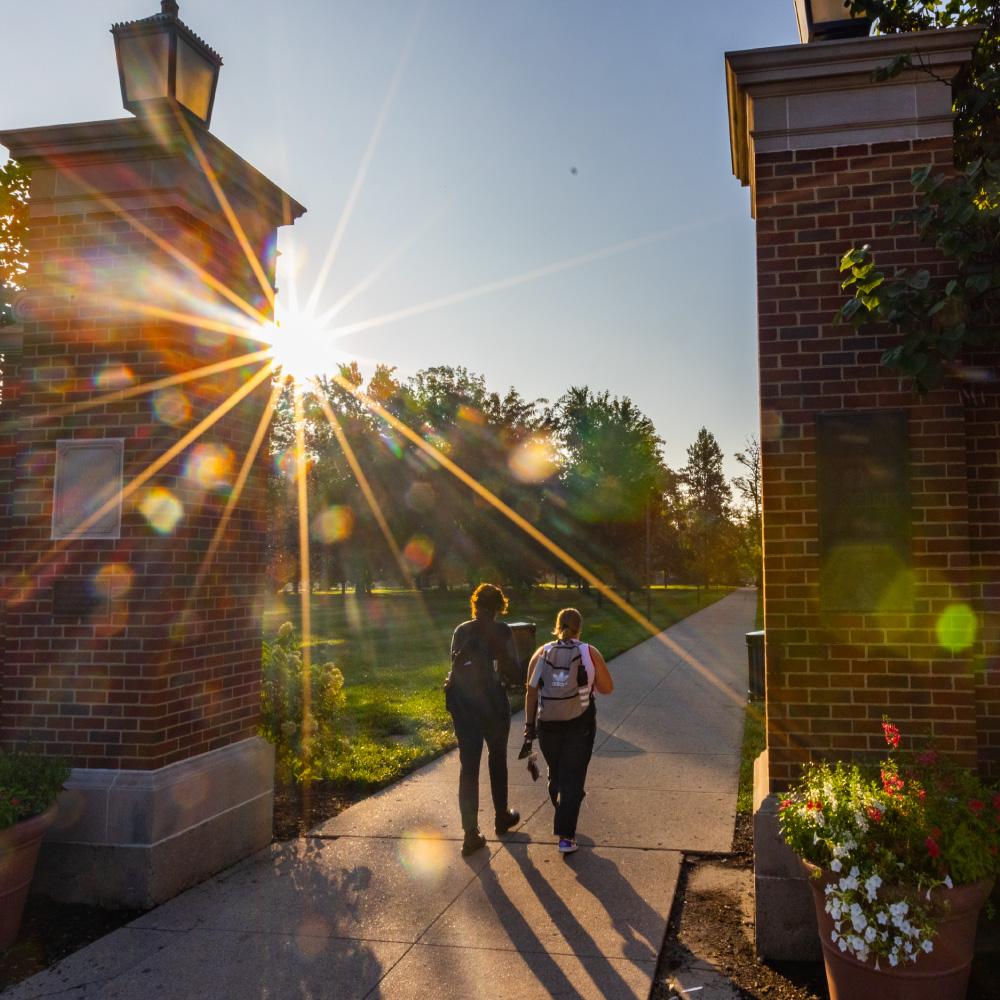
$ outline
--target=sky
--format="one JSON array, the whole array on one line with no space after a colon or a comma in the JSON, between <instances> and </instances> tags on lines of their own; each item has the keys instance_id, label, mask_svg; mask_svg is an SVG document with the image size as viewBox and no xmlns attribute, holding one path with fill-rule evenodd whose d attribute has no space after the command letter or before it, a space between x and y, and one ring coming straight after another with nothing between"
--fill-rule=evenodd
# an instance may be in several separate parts
<instances>
[{"instance_id":1,"label":"sky","mask_svg":"<svg viewBox=\"0 0 1000 1000\"><path fill-rule=\"evenodd\" d=\"M657 427L667 464L678 469L702 425L714 433L725 454L727 475L739 473L733 456L759 428L754 236L748 194L731 173L724 63L725 51L798 43L792 0L399 0L180 0L180 18L223 57L211 132L309 209L280 239L279 303L307 302L315 286L317 311L328 309L378 269L378 275L337 314L333 328L357 328L332 342L342 360L358 360L366 374L379 362L397 366L401 378L434 365L463 365L500 393L512 384L525 398L555 400L573 384L630 397ZM0 129L124 117L110 25L159 12L159 0L33 0L4 11L5 96L0 104ZM321 286L316 283L335 233L337 252Z\"/></svg>"}]
</instances>

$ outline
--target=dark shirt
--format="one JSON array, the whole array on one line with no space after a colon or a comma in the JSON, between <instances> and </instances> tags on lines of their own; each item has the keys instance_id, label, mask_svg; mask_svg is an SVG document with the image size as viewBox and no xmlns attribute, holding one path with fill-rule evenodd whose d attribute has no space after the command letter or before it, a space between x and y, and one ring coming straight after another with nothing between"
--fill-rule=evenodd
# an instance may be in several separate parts
<instances>
[{"instance_id":1,"label":"dark shirt","mask_svg":"<svg viewBox=\"0 0 1000 1000\"><path fill-rule=\"evenodd\" d=\"M513 631L508 624L483 616L475 619L464 622L455 629L451 645L451 655L455 653L467 639L474 625L479 622L485 634L491 658L496 661L499 674L505 676L509 670L515 676L521 670Z\"/></svg>"}]
</instances>

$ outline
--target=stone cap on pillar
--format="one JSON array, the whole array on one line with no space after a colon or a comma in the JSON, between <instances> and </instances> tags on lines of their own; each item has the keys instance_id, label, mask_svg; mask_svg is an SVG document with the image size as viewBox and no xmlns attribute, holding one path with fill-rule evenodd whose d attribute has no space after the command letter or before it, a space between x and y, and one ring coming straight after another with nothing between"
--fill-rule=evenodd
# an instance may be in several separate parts
<instances>
[{"instance_id":1,"label":"stone cap on pillar","mask_svg":"<svg viewBox=\"0 0 1000 1000\"><path fill-rule=\"evenodd\" d=\"M733 174L751 190L752 213L755 217L754 153L819 148L951 136L953 128L951 81L970 58L984 28L973 26L729 52L725 54ZM913 55L913 67L882 83L872 83L871 73L906 52Z\"/></svg>"},{"instance_id":2,"label":"stone cap on pillar","mask_svg":"<svg viewBox=\"0 0 1000 1000\"><path fill-rule=\"evenodd\" d=\"M77 171L93 177L94 169L112 163L171 161L177 166L186 165L186 170L135 171L130 178L124 170L116 174L122 187L114 194L125 196L158 187L180 186L187 198L200 202L208 214L218 213L218 203L204 177L191 142L196 141L215 174L224 180L227 194L234 194L271 226L289 225L306 212L304 207L207 130L194 130L176 115L130 118L0 131L0 143L8 148L11 157L32 170L50 166L61 172ZM85 186L74 191L65 176L61 179L62 189L51 192L57 198L86 197Z\"/></svg>"}]
</instances>

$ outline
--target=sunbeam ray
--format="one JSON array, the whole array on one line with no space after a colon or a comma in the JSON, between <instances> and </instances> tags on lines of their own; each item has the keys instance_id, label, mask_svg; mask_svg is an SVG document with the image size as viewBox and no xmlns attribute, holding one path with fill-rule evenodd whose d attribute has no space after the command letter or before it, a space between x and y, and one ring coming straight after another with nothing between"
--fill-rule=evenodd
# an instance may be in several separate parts
<instances>
[{"instance_id":1,"label":"sunbeam ray","mask_svg":"<svg viewBox=\"0 0 1000 1000\"><path fill-rule=\"evenodd\" d=\"M179 108L174 110L179 123L194 152L203 173L208 181L225 216L270 306L273 310L275 299L275 292L260 263L258 256L251 248L244 229L216 177L215 173L196 138L190 125Z\"/></svg>"},{"instance_id":2,"label":"sunbeam ray","mask_svg":"<svg viewBox=\"0 0 1000 1000\"><path fill-rule=\"evenodd\" d=\"M309 569L309 538L306 453L304 434L304 417L301 392L298 386L293 384L293 396L295 427L297 501L298 499L300 560L300 586L302 625L302 685L303 699L302 744L306 762L306 773L308 776L311 757L310 737L311 733L311 583ZM303 790L305 811L308 816L309 781L305 780Z\"/></svg>"},{"instance_id":3,"label":"sunbeam ray","mask_svg":"<svg viewBox=\"0 0 1000 1000\"><path fill-rule=\"evenodd\" d=\"M144 236L171 258L233 304L261 326L266 326L270 323L267 317L230 288L223 282L216 278L168 241L156 233L113 199L101 192L81 178L79 174L68 167L62 166L62 171L91 196L125 221L137 232Z\"/></svg>"},{"instance_id":4,"label":"sunbeam ray","mask_svg":"<svg viewBox=\"0 0 1000 1000\"><path fill-rule=\"evenodd\" d=\"M743 705L744 701L685 650L580 563L441 452L370 397L338 374L334 380L401 434L431 457L560 560L575 573L587 581L618 607L693 668L727 697Z\"/></svg>"},{"instance_id":5,"label":"sunbeam ray","mask_svg":"<svg viewBox=\"0 0 1000 1000\"><path fill-rule=\"evenodd\" d=\"M327 279L365 180L372 159L400 83L427 4L426 0L418 9L392 79L382 105L349 195L342 212L304 311L305 315L311 316Z\"/></svg>"},{"instance_id":6,"label":"sunbeam ray","mask_svg":"<svg viewBox=\"0 0 1000 1000\"><path fill-rule=\"evenodd\" d=\"M276 404L281 392L281 385L274 385L271 396L265 408L223 512L210 544L200 564L196 578L191 588L191 596L188 605L193 601L209 568L237 504L267 431Z\"/></svg>"},{"instance_id":7,"label":"sunbeam ray","mask_svg":"<svg viewBox=\"0 0 1000 1000\"><path fill-rule=\"evenodd\" d=\"M352 470L370 509L409 587L415 588L415 582L406 564L402 554L377 501L367 479L345 434L329 403L321 394L317 393L317 399Z\"/></svg>"},{"instance_id":8,"label":"sunbeam ray","mask_svg":"<svg viewBox=\"0 0 1000 1000\"><path fill-rule=\"evenodd\" d=\"M269 362L203 419L190 431L175 443L86 519L76 526L68 536L56 541L25 575L28 580L37 579L42 569L92 525L133 494L164 466L212 426L260 384L273 370L273 363ZM12 592L21 596L13 600L23 599L33 591L34 587L30 583L10 590L6 586L0 592L4 596Z\"/></svg>"},{"instance_id":9,"label":"sunbeam ray","mask_svg":"<svg viewBox=\"0 0 1000 1000\"><path fill-rule=\"evenodd\" d=\"M202 378L271 357L272 353L270 348L228 359L185 372L179 373L146 383L119 390L114 390L88 400L66 405L39 416L46 419L80 412L96 406L109 404L139 395Z\"/></svg>"},{"instance_id":10,"label":"sunbeam ray","mask_svg":"<svg viewBox=\"0 0 1000 1000\"><path fill-rule=\"evenodd\" d=\"M454 293L365 320L335 328L333 332L340 337L381 326L430 311L442 308L525 283L556 273L623 253L714 222L714 218L682 226L673 227L551 264L460 292Z\"/></svg>"}]
</instances>

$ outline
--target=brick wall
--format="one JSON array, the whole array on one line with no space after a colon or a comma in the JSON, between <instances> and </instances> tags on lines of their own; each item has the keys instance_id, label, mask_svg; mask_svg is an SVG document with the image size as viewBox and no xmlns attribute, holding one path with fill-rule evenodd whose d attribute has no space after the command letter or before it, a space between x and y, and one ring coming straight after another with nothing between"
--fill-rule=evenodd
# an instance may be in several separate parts
<instances>
[{"instance_id":1,"label":"brick wall","mask_svg":"<svg viewBox=\"0 0 1000 1000\"><path fill-rule=\"evenodd\" d=\"M206 576L194 585L269 395L268 380L124 502L120 540L50 540L55 444L59 438L125 438L125 485L248 379L256 364L177 385L159 395L140 395L72 411L109 391L179 373L261 348L261 343L121 310L123 300L139 299L206 314L207 290L126 221L97 201L66 215L59 202L33 192L31 239L31 320L25 321L12 515L5 546L6 620L0 738L5 747L33 741L48 753L67 754L74 766L153 769L255 734L259 707L261 589L267 475L259 458ZM258 306L262 295L236 241L175 205L134 209L133 216ZM110 605L94 615L53 617L52 582L65 577L83 577L111 593ZM218 478L213 475L212 455L230 459ZM160 508L146 502L159 489ZM176 504L177 524L164 515Z\"/></svg>"},{"instance_id":2,"label":"brick wall","mask_svg":"<svg viewBox=\"0 0 1000 1000\"><path fill-rule=\"evenodd\" d=\"M846 757L855 752L884 749L881 718L888 713L907 735L931 731L946 751L995 775L1000 758L1000 689L996 669L1000 632L994 617L974 650L952 653L938 645L936 627L941 614L950 604L971 602L981 614L996 597L998 552L997 505L997 409L968 410L960 392L952 388L917 397L878 362L896 336L885 328L834 326L831 319L844 300L838 261L847 247L871 243L879 269L891 274L895 266L927 268L937 276L947 265L908 228L889 228L896 213L915 203L909 173L929 161L942 170L952 169L950 138L756 154L755 160L764 516L765 624L767 639L768 757L772 790L781 790L808 756ZM912 507L914 605L903 613L820 613L816 478L815 419L819 411L904 408L909 421Z\"/></svg>"}]
</instances>

